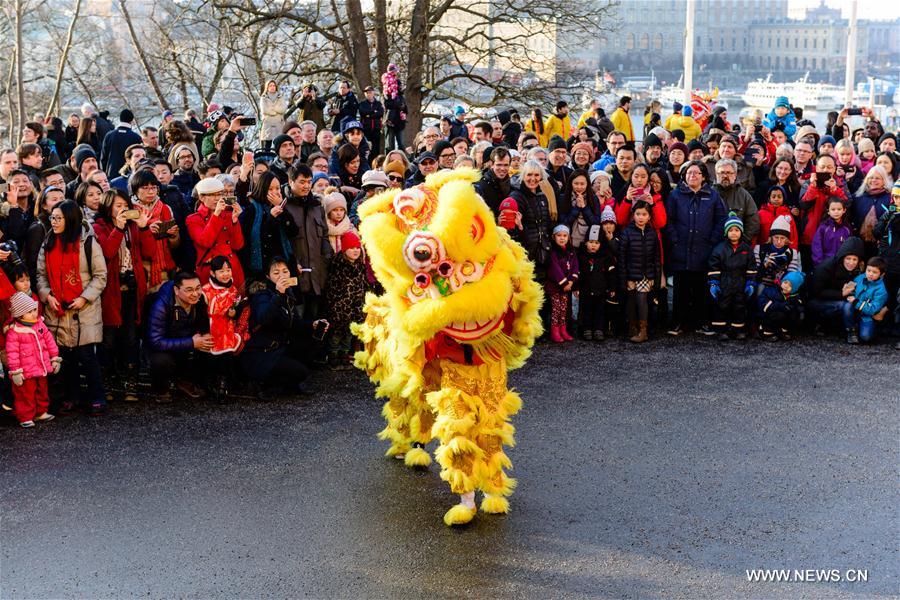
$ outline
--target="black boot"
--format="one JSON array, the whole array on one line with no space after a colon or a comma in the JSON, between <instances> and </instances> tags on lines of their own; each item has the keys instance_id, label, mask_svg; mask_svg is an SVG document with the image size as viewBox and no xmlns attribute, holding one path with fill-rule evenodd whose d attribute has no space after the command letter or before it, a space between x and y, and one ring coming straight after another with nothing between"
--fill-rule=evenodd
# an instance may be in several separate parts
<instances>
[{"instance_id":1,"label":"black boot","mask_svg":"<svg viewBox=\"0 0 900 600\"><path fill-rule=\"evenodd\" d=\"M858 334L857 328L853 327L847 329L847 343L852 344L859 344L860 342Z\"/></svg>"}]
</instances>

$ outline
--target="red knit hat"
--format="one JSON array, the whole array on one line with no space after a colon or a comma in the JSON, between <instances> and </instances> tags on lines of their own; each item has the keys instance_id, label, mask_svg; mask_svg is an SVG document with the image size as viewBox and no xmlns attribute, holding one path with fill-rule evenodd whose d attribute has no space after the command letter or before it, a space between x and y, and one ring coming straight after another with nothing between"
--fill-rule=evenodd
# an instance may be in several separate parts
<instances>
[{"instance_id":1,"label":"red knit hat","mask_svg":"<svg viewBox=\"0 0 900 600\"><path fill-rule=\"evenodd\" d=\"M343 234L342 234L340 239L341 245L341 250L347 250L353 248L361 248L361 241L358 235L353 231L349 231Z\"/></svg>"}]
</instances>

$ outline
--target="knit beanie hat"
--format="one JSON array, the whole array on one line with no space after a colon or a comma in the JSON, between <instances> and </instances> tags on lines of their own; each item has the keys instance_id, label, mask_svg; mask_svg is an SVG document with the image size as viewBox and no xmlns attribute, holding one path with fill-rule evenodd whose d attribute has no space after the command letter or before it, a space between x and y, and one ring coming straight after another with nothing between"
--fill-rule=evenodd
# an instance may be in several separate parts
<instances>
[{"instance_id":1,"label":"knit beanie hat","mask_svg":"<svg viewBox=\"0 0 900 600\"><path fill-rule=\"evenodd\" d=\"M403 163L399 160L393 160L384 167L384 173L395 173L401 176L405 176L405 167Z\"/></svg>"},{"instance_id":2,"label":"knit beanie hat","mask_svg":"<svg viewBox=\"0 0 900 600\"><path fill-rule=\"evenodd\" d=\"M724 231L726 235L731 227L737 227L742 233L744 230L744 225L740 217L734 212L730 212L725 222L724 227Z\"/></svg>"},{"instance_id":3,"label":"knit beanie hat","mask_svg":"<svg viewBox=\"0 0 900 600\"><path fill-rule=\"evenodd\" d=\"M594 149L592 145L588 142L579 142L574 144L572 148L572 154L574 155L576 151L583 150L588 154L589 158L593 158L594 154Z\"/></svg>"},{"instance_id":4,"label":"knit beanie hat","mask_svg":"<svg viewBox=\"0 0 900 600\"><path fill-rule=\"evenodd\" d=\"M330 181L328 175L324 173L318 172L314 174L312 178L311 185L315 187L316 182L323 179L327 181Z\"/></svg>"},{"instance_id":5,"label":"knit beanie hat","mask_svg":"<svg viewBox=\"0 0 900 600\"><path fill-rule=\"evenodd\" d=\"M783 235L790 238L791 232L791 219L786 215L781 215L775 218L770 229L770 236L779 235Z\"/></svg>"},{"instance_id":6,"label":"knit beanie hat","mask_svg":"<svg viewBox=\"0 0 900 600\"><path fill-rule=\"evenodd\" d=\"M361 248L361 241L358 235L354 231L350 230L341 235L340 239L341 245L341 250L347 250L353 248Z\"/></svg>"},{"instance_id":7,"label":"knit beanie hat","mask_svg":"<svg viewBox=\"0 0 900 600\"><path fill-rule=\"evenodd\" d=\"M88 159L91 158L97 159L96 153L94 151L90 146L84 145L78 148L74 153L75 160L76 164L76 168L80 173L83 162Z\"/></svg>"},{"instance_id":8,"label":"knit beanie hat","mask_svg":"<svg viewBox=\"0 0 900 600\"><path fill-rule=\"evenodd\" d=\"M562 137L558 135L551 136L548 146L548 152L552 152L555 150L561 149L565 150L567 149L565 141Z\"/></svg>"},{"instance_id":9,"label":"knit beanie hat","mask_svg":"<svg viewBox=\"0 0 900 600\"><path fill-rule=\"evenodd\" d=\"M644 138L643 142L643 146L645 150L651 147L662 147L662 143L660 139L656 134L651 132Z\"/></svg>"},{"instance_id":10,"label":"knit beanie hat","mask_svg":"<svg viewBox=\"0 0 900 600\"><path fill-rule=\"evenodd\" d=\"M788 97L784 96L781 96L776 98L774 106L775 108L780 107L790 108L790 103Z\"/></svg>"},{"instance_id":11,"label":"knit beanie hat","mask_svg":"<svg viewBox=\"0 0 900 600\"><path fill-rule=\"evenodd\" d=\"M279 134L274 138L272 147L273 151L277 154L281 145L288 142L293 143L293 139L289 135L285 134Z\"/></svg>"},{"instance_id":12,"label":"knit beanie hat","mask_svg":"<svg viewBox=\"0 0 900 600\"><path fill-rule=\"evenodd\" d=\"M678 112L682 110L683 106L680 102L676 101L673 104L673 112Z\"/></svg>"},{"instance_id":13,"label":"knit beanie hat","mask_svg":"<svg viewBox=\"0 0 900 600\"><path fill-rule=\"evenodd\" d=\"M669 154L674 150L681 150L683 153L686 160L689 154L689 150L687 145L679 141L671 145L669 149Z\"/></svg>"},{"instance_id":14,"label":"knit beanie hat","mask_svg":"<svg viewBox=\"0 0 900 600\"><path fill-rule=\"evenodd\" d=\"M688 117L692 116L693 111L691 105L686 105L688 106L684 106L682 111L682 115Z\"/></svg>"},{"instance_id":15,"label":"knit beanie hat","mask_svg":"<svg viewBox=\"0 0 900 600\"><path fill-rule=\"evenodd\" d=\"M794 294L798 293L800 288L803 284L805 280L805 277L803 273L799 271L794 271L788 273L781 278L781 281L787 281L791 283L792 287L792 293Z\"/></svg>"},{"instance_id":16,"label":"knit beanie hat","mask_svg":"<svg viewBox=\"0 0 900 600\"><path fill-rule=\"evenodd\" d=\"M611 205L606 205L601 214L601 225L608 222L617 223L616 215Z\"/></svg>"},{"instance_id":17,"label":"knit beanie hat","mask_svg":"<svg viewBox=\"0 0 900 600\"><path fill-rule=\"evenodd\" d=\"M553 235L555 236L556 234L564 232L564 233L569 234L569 229L566 225L562 224L558 224L553 230Z\"/></svg>"},{"instance_id":18,"label":"knit beanie hat","mask_svg":"<svg viewBox=\"0 0 900 600\"><path fill-rule=\"evenodd\" d=\"M592 225L589 229L587 239L587 241L599 241L601 233L601 226L597 225Z\"/></svg>"},{"instance_id":19,"label":"knit beanie hat","mask_svg":"<svg viewBox=\"0 0 900 600\"><path fill-rule=\"evenodd\" d=\"M701 150L705 156L707 153L707 149L701 141L696 139L690 141L687 145L688 150L688 154L696 150Z\"/></svg>"},{"instance_id":20,"label":"knit beanie hat","mask_svg":"<svg viewBox=\"0 0 900 600\"><path fill-rule=\"evenodd\" d=\"M326 216L333 210L337 208L343 208L346 212L347 206L345 197L339 192L333 192L323 197L323 203Z\"/></svg>"},{"instance_id":21,"label":"knit beanie hat","mask_svg":"<svg viewBox=\"0 0 900 600\"><path fill-rule=\"evenodd\" d=\"M892 195L896 194L900 194L900 179L893 184L891 191Z\"/></svg>"},{"instance_id":22,"label":"knit beanie hat","mask_svg":"<svg viewBox=\"0 0 900 600\"><path fill-rule=\"evenodd\" d=\"M818 144L819 149L824 144L830 144L833 146L837 144L835 138L830 135L824 135L820 140Z\"/></svg>"},{"instance_id":23,"label":"knit beanie hat","mask_svg":"<svg viewBox=\"0 0 900 600\"><path fill-rule=\"evenodd\" d=\"M10 311L12 318L18 318L31 311L38 308L38 303L30 296L22 292L16 292L10 299Z\"/></svg>"}]
</instances>

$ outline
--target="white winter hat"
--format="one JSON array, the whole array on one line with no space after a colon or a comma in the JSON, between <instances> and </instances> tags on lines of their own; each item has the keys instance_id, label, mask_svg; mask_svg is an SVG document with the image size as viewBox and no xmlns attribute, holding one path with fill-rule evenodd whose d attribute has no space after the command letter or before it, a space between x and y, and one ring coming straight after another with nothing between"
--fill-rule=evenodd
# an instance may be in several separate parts
<instances>
[{"instance_id":1,"label":"white winter hat","mask_svg":"<svg viewBox=\"0 0 900 600\"><path fill-rule=\"evenodd\" d=\"M791 230L791 218L787 215L780 215L774 220L770 229L770 236L779 235L783 235L790 238Z\"/></svg>"},{"instance_id":2,"label":"white winter hat","mask_svg":"<svg viewBox=\"0 0 900 600\"><path fill-rule=\"evenodd\" d=\"M200 180L195 186L195 190L198 195L214 194L225 190L224 183L216 178L212 177Z\"/></svg>"}]
</instances>

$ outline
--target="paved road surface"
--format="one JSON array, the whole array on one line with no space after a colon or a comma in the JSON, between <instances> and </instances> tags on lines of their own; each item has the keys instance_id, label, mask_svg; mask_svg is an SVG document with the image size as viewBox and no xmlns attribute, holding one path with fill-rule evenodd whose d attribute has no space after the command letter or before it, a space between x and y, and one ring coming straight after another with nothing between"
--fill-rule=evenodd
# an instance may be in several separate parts
<instances>
[{"instance_id":1,"label":"paved road surface","mask_svg":"<svg viewBox=\"0 0 900 600\"><path fill-rule=\"evenodd\" d=\"M519 482L509 517L478 517L468 529L448 530L440 518L452 501L436 470L413 472L381 456L379 407L361 373L316 374L314 397L266 404L231 405L117 406L106 419L63 419L32 431L0 427L0 561L0 597L226 597L533 598L588 597L793 598L896 597L900 585L897 469L900 386L898 354L886 347L851 349L837 342L739 345L692 339L659 341L637 348L620 342L539 347L531 364L511 378L524 397L525 408L516 418L518 446L510 452ZM747 583L746 568L868 569L868 584Z\"/></svg>"}]
</instances>

